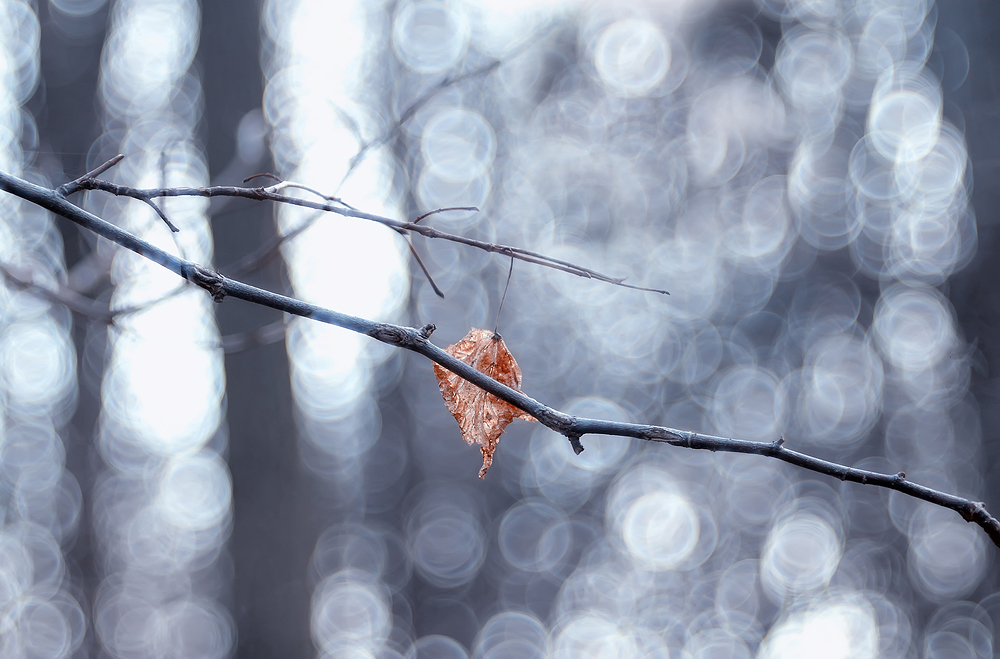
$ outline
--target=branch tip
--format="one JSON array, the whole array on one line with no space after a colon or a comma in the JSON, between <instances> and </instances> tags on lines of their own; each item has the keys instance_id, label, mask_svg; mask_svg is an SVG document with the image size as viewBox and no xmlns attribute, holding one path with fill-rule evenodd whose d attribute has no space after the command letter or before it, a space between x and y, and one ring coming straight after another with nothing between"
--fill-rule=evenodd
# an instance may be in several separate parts
<instances>
[{"instance_id":1,"label":"branch tip","mask_svg":"<svg viewBox=\"0 0 1000 659\"><path fill-rule=\"evenodd\" d=\"M436 329L436 325L433 323L428 323L420 328L418 331L419 334L423 339L427 340Z\"/></svg>"},{"instance_id":2,"label":"branch tip","mask_svg":"<svg viewBox=\"0 0 1000 659\"><path fill-rule=\"evenodd\" d=\"M149 205L155 211L158 216L167 226L172 232L176 233L180 231L167 217L163 211L149 198L143 198L143 201Z\"/></svg>"},{"instance_id":3,"label":"branch tip","mask_svg":"<svg viewBox=\"0 0 1000 659\"><path fill-rule=\"evenodd\" d=\"M580 441L580 435L572 434L567 434L566 436L570 443L573 450L576 455L580 455L585 449Z\"/></svg>"},{"instance_id":4,"label":"branch tip","mask_svg":"<svg viewBox=\"0 0 1000 659\"><path fill-rule=\"evenodd\" d=\"M123 160L125 156L122 154L118 154L87 173L76 179L60 186L56 189L56 193L64 198L80 190L84 181L93 179L103 173Z\"/></svg>"},{"instance_id":5,"label":"branch tip","mask_svg":"<svg viewBox=\"0 0 1000 659\"><path fill-rule=\"evenodd\" d=\"M265 172L254 174L243 179L244 184L261 177L268 178L278 182L282 182L281 178L273 174Z\"/></svg>"},{"instance_id":6,"label":"branch tip","mask_svg":"<svg viewBox=\"0 0 1000 659\"><path fill-rule=\"evenodd\" d=\"M440 208L430 211L419 216L411 224L417 224L422 220L432 215L452 211L468 211L479 212L480 208L473 206L466 207L450 207Z\"/></svg>"},{"instance_id":7,"label":"branch tip","mask_svg":"<svg viewBox=\"0 0 1000 659\"><path fill-rule=\"evenodd\" d=\"M410 251L416 262L423 272L434 292L438 297L444 299L446 294L438 287L429 270L417 252L412 242L404 231L399 231L400 235L402 235L408 246Z\"/></svg>"},{"instance_id":8,"label":"branch tip","mask_svg":"<svg viewBox=\"0 0 1000 659\"><path fill-rule=\"evenodd\" d=\"M117 154L94 169L79 178L84 179L93 178L103 173L120 162L126 157L122 154Z\"/></svg>"}]
</instances>

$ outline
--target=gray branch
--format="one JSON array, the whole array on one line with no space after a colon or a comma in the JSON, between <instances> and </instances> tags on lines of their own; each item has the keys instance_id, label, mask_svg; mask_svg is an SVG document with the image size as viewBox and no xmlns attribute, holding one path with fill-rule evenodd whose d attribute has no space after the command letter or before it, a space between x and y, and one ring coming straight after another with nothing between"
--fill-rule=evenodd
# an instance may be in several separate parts
<instances>
[{"instance_id":1,"label":"gray branch","mask_svg":"<svg viewBox=\"0 0 1000 659\"><path fill-rule=\"evenodd\" d=\"M431 213L423 215L411 223L364 212L344 205L306 187L292 182L282 182L266 187L216 186L141 189L120 185L88 175L75 180L56 192L64 191L68 194L86 190L97 190L120 196L136 199L152 206L172 230L176 230L152 202L153 198L187 196L210 197L238 197L258 201L270 201L299 206L379 223L402 233L416 233L428 238L445 240L462 244L493 253L497 253L527 262L558 270L581 277L637 290L669 295L669 291L626 283L624 278L613 277L575 264L526 249L492 243L449 233L418 223L422 219ZM287 195L279 192L286 189L304 189L319 195L324 201L316 201ZM463 207L448 210L475 210Z\"/></svg>"},{"instance_id":2,"label":"gray branch","mask_svg":"<svg viewBox=\"0 0 1000 659\"><path fill-rule=\"evenodd\" d=\"M521 392L512 389L453 357L429 341L434 325L416 328L377 322L328 309L251 286L169 253L70 203L58 191L38 186L0 171L0 189L38 205L159 264L211 293L216 302L233 297L354 331L391 345L418 353L536 418L541 424L566 437L577 454L584 450L579 439L588 433L627 437L695 449L760 455L777 459L815 472L858 483L888 488L927 502L954 510L966 520L980 525L996 545L1000 548L1000 522L987 511L984 504L929 488L907 480L904 473L886 474L853 468L787 449L782 438L772 442L760 442L720 437L661 426L636 424L573 416L547 406ZM427 227L333 207L268 192L264 189L224 188L200 189L180 188L176 189L140 191L149 198L160 196L231 194L300 205L378 221L393 227L423 233ZM453 236L448 239L483 248L477 241ZM90 187L85 176L69 185L81 184L80 189Z\"/></svg>"}]
</instances>

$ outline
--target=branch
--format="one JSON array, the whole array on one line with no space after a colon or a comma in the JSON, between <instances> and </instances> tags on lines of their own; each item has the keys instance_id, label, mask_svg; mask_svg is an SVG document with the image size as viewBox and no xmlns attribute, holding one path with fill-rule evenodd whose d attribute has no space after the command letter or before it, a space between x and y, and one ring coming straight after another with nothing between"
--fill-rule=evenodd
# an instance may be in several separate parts
<instances>
[{"instance_id":1,"label":"branch","mask_svg":"<svg viewBox=\"0 0 1000 659\"><path fill-rule=\"evenodd\" d=\"M290 232L277 236L266 245L240 261L241 267L255 269L257 265L265 263L276 255L282 245L310 227L321 214L320 210ZM310 187L298 184L284 182L278 177L269 173L261 173L243 179L244 184L257 177L266 177L278 181L281 186L301 189L312 193L327 201L334 202L352 210L358 210L337 197L326 195ZM403 236L415 261L420 268L436 295L442 298L446 297L434 280L429 270L416 250L409 236L403 231L397 229L398 233ZM454 207L436 209L416 218L414 224L430 215L443 212L456 210L479 211L477 207ZM276 185L275 190L280 186Z\"/></svg>"},{"instance_id":2,"label":"branch","mask_svg":"<svg viewBox=\"0 0 1000 659\"><path fill-rule=\"evenodd\" d=\"M108 323L113 321L115 313L109 310L108 306L82 295L63 285L48 286L36 281L33 275L29 270L16 268L10 265L0 264L0 277L20 289L29 291L41 298L64 305L72 312Z\"/></svg>"},{"instance_id":3,"label":"branch","mask_svg":"<svg viewBox=\"0 0 1000 659\"><path fill-rule=\"evenodd\" d=\"M404 124L414 117L418 111L445 89L469 79L489 75L503 64L527 49L542 42L559 22L551 21L531 33L522 35L521 40L510 48L502 55L475 69L454 76L450 75L443 78L413 102L396 120L390 128L374 139L365 142L356 121L335 104L334 108L344 121L345 125L354 133L361 145L360 149L350 160L348 168L337 187L338 192L372 147L386 144L398 134Z\"/></svg>"},{"instance_id":4,"label":"branch","mask_svg":"<svg viewBox=\"0 0 1000 659\"><path fill-rule=\"evenodd\" d=\"M99 166L76 179L72 181L59 186L56 191L60 196L66 197L82 189L82 186L84 182L95 178L117 164L124 159L124 154L118 154Z\"/></svg>"},{"instance_id":5,"label":"branch","mask_svg":"<svg viewBox=\"0 0 1000 659\"><path fill-rule=\"evenodd\" d=\"M125 155L118 154L99 166L76 179L57 188L56 192L61 196L65 197L82 190L92 189L88 187L91 182L98 179L95 178L123 160ZM153 195L144 194L136 190L136 194L130 196L139 200L149 205L173 233L179 232L178 227L171 223L164 213L152 200Z\"/></svg>"},{"instance_id":6,"label":"branch","mask_svg":"<svg viewBox=\"0 0 1000 659\"><path fill-rule=\"evenodd\" d=\"M362 144L358 152L351 158L347 170L338 185L338 189L343 185L361 162L367 153L372 147L379 146L386 143L398 133L401 127L415 115L419 109L425 105L441 91L457 83L482 75L486 75L497 69L503 63L499 58L486 65L469 72L453 77L449 76L444 78L419 98L396 120L391 128L374 139L365 142L362 138L355 122L337 106L335 108L347 125L354 128L354 132ZM506 55L505 59L533 42L525 39L521 44Z\"/></svg>"},{"instance_id":7,"label":"branch","mask_svg":"<svg viewBox=\"0 0 1000 659\"><path fill-rule=\"evenodd\" d=\"M187 289L183 284L169 293L151 302L141 305L113 311L107 305L82 295L63 285L47 286L35 281L33 276L29 271L0 263L0 277L16 288L26 291L42 299L63 305L77 315L110 325L114 324L117 317L144 309L169 298ZM239 332L223 336L213 346L221 349L227 354L232 354L271 344L284 339L287 323L282 319L252 330Z\"/></svg>"},{"instance_id":8,"label":"branch","mask_svg":"<svg viewBox=\"0 0 1000 659\"><path fill-rule=\"evenodd\" d=\"M492 394L535 417L540 423L566 437L577 454L584 450L579 438L590 433L626 437L696 449L762 455L843 480L888 488L927 502L954 510L966 520L980 525L996 545L1000 548L1000 522L987 511L984 504L929 488L907 480L904 473L887 474L852 468L787 449L782 438L772 442L760 442L720 437L661 426L636 424L573 416L547 406L521 392L506 386L452 356L428 340L435 327L431 324L420 329L373 321L324 308L248 285L171 254L70 203L57 192L0 172L0 188L68 219L157 263L210 292L217 303L233 297L364 334L381 342L418 353Z\"/></svg>"},{"instance_id":9,"label":"branch","mask_svg":"<svg viewBox=\"0 0 1000 659\"><path fill-rule=\"evenodd\" d=\"M152 199L159 197L193 196L204 197L240 197L257 201L270 201L294 205L380 223L401 233L412 232L431 238L447 240L565 272L584 278L596 280L631 289L668 295L666 290L644 287L625 283L625 278L615 278L575 264L521 248L491 243L445 232L418 223L424 216L413 222L406 222L368 213L326 201L320 202L281 194L280 190L291 188L304 189L322 196L326 200L332 199L300 184L283 182L267 187L213 186L196 188L188 187L149 189L141 189L120 185L100 179L84 176L65 187L68 191L98 190L118 196L130 197L150 204Z\"/></svg>"}]
</instances>

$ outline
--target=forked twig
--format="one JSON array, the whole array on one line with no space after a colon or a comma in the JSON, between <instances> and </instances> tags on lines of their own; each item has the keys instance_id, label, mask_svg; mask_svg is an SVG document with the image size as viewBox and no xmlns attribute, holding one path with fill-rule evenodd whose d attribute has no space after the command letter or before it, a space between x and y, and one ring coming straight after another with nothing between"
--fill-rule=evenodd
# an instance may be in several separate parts
<instances>
[{"instance_id":1,"label":"forked twig","mask_svg":"<svg viewBox=\"0 0 1000 659\"><path fill-rule=\"evenodd\" d=\"M118 154L97 167L74 180L60 186L56 190L57 194L65 197L69 196L82 189L81 186L84 181L94 179L124 159L124 154Z\"/></svg>"},{"instance_id":2,"label":"forked twig","mask_svg":"<svg viewBox=\"0 0 1000 659\"><path fill-rule=\"evenodd\" d=\"M139 189L94 178L85 178L74 181L74 191L87 190L99 190L118 196L128 197L146 201L154 198L183 196L214 197L239 197L259 201L265 200L288 204L375 222L391 228L401 233L416 233L428 238L441 239L465 245L493 253L498 253L521 260L582 277L640 291L669 295L667 290L639 286L625 283L625 278L617 278L559 259L526 249L487 242L441 231L429 226L417 223L429 214L422 215L412 222L406 222L364 212L343 206L342 202L330 202L331 198L303 185L281 181L273 186L252 188L236 186L185 187L153 189ZM280 190L294 188L307 190L322 197L322 202L281 194ZM454 207L431 211L435 213L456 210L469 210L474 207Z\"/></svg>"}]
</instances>

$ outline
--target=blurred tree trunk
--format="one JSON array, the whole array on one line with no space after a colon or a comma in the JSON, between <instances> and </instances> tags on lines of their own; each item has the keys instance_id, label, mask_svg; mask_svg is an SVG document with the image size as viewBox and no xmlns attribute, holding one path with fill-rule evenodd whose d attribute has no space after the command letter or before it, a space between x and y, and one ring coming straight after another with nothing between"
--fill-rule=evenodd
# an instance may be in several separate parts
<instances>
[{"instance_id":1,"label":"blurred tree trunk","mask_svg":"<svg viewBox=\"0 0 1000 659\"><path fill-rule=\"evenodd\" d=\"M75 38L68 37L49 16L49 3L38 3L37 10L41 28L39 52L41 71L39 85L27 106L35 118L39 139L34 152L35 166L51 178L53 185L59 185L87 171L87 152L101 132L97 91L101 52L106 34L107 7L81 20L91 26L93 31ZM77 599L83 605L94 600L100 578L91 531L92 491L100 460L97 456L95 430L101 407L101 386L105 353L106 326L103 321L76 316L73 323L72 336L77 357L78 401L73 417L61 433L66 451L66 468L78 481L83 496L75 540L63 546L69 573L80 589ZM90 252L94 238L70 222L57 221L64 245L65 266L70 273ZM88 628L87 637L79 651L79 656L87 656L95 642L92 628ZM105 283L98 282L98 288L83 292L88 295L108 297Z\"/></svg>"},{"instance_id":2,"label":"blurred tree trunk","mask_svg":"<svg viewBox=\"0 0 1000 659\"><path fill-rule=\"evenodd\" d=\"M313 651L309 632L310 586L307 582L307 565L315 538L315 525L303 518L309 509L308 477L301 471L296 443L285 341L226 355L227 407L229 463L233 481L234 525L229 545L234 570L232 611L238 628L238 657L309 656ZM247 113L261 108L261 92L259 2L224 0L202 4L203 18L198 61L202 72L205 97L204 136L213 182L223 173L223 184L234 184L247 175L271 169L269 155L251 171L241 171L236 161L238 126ZM270 205L235 202L212 216L216 265L222 267L257 249L276 234ZM216 307L221 335L255 329L281 319L276 311L235 301ZM269 290L283 290L281 259L277 259L245 279Z\"/></svg>"}]
</instances>

